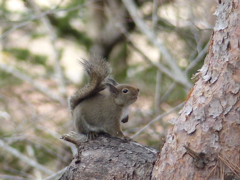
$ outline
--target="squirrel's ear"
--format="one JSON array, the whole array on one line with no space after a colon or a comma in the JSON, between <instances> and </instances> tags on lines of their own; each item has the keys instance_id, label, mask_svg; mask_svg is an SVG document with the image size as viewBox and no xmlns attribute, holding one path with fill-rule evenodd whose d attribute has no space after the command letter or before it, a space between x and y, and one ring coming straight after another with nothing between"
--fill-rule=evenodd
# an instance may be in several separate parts
<instances>
[{"instance_id":1,"label":"squirrel's ear","mask_svg":"<svg viewBox=\"0 0 240 180\"><path fill-rule=\"evenodd\" d=\"M111 94L113 94L116 98L118 95L118 89L116 87L109 83L106 83L106 86L108 86Z\"/></svg>"},{"instance_id":2,"label":"squirrel's ear","mask_svg":"<svg viewBox=\"0 0 240 180\"><path fill-rule=\"evenodd\" d=\"M118 84L114 79L110 78L108 78L108 81L114 86L118 85Z\"/></svg>"}]
</instances>

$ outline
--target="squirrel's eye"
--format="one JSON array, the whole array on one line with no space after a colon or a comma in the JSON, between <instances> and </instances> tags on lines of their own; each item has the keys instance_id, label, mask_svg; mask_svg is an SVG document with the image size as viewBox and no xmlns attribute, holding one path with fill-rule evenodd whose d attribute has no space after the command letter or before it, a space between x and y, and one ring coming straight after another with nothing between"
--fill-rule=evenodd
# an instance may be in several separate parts
<instances>
[{"instance_id":1,"label":"squirrel's eye","mask_svg":"<svg viewBox=\"0 0 240 180\"><path fill-rule=\"evenodd\" d=\"M127 93L128 91L128 89L123 89L122 91L123 93Z\"/></svg>"}]
</instances>

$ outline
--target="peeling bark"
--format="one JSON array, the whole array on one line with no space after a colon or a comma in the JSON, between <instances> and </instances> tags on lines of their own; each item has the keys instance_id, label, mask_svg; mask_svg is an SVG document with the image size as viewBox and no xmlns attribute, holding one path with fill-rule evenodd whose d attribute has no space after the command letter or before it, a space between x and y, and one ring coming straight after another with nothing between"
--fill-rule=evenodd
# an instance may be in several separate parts
<instances>
[{"instance_id":1,"label":"peeling bark","mask_svg":"<svg viewBox=\"0 0 240 180\"><path fill-rule=\"evenodd\" d=\"M161 155L154 167L152 179L162 180L171 179L209 179L213 180L226 179L240 179L240 128L240 36L240 0L224 0L218 2L220 3L215 13L217 17L216 24L211 39L210 48L203 67L200 70L198 74L198 80L195 84L190 97L181 111L179 118L170 121L176 126L168 133L167 140L162 150ZM205 161L204 168L197 167L195 163L198 158ZM196 156L190 155L192 149ZM201 153L205 154L203 160L200 155Z\"/></svg>"}]
</instances>

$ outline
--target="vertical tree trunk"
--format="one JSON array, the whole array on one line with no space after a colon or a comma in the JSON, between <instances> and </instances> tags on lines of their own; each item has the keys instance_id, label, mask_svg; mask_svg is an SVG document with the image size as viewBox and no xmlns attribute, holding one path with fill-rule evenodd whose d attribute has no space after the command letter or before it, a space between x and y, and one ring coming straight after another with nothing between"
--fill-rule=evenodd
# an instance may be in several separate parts
<instances>
[{"instance_id":1,"label":"vertical tree trunk","mask_svg":"<svg viewBox=\"0 0 240 180\"><path fill-rule=\"evenodd\" d=\"M236 179L240 178L240 103L240 48L240 23L239 19L240 11L240 0L218 0L219 4L215 13L217 17L216 24L211 39L209 53L206 58L204 66L200 70L198 74L198 81L196 82L192 92L183 109L181 110L179 118L171 121L175 125L166 138L166 142L162 150L161 155L155 164L153 172L152 179L162 180L175 179Z\"/></svg>"}]
</instances>

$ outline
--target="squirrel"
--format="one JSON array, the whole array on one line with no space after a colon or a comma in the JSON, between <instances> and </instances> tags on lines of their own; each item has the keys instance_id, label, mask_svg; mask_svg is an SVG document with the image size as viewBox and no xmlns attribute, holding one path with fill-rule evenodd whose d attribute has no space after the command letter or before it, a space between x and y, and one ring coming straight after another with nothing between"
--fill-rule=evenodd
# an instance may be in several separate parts
<instances>
[{"instance_id":1,"label":"squirrel","mask_svg":"<svg viewBox=\"0 0 240 180\"><path fill-rule=\"evenodd\" d=\"M110 77L111 69L108 63L103 59L99 57L95 57L94 60L92 57L90 60L82 59L81 64L84 68L88 75L90 79L88 84L81 89L75 92L75 94L71 96L69 100L70 108L73 120L76 128L79 133L87 135L87 139L95 139L101 133L109 134L114 137L126 138L123 133L121 129L121 122L126 123L128 120L128 109L129 105L133 104L138 98L139 93L139 89L133 86L125 84L118 84L115 80Z\"/></svg>"}]
</instances>

